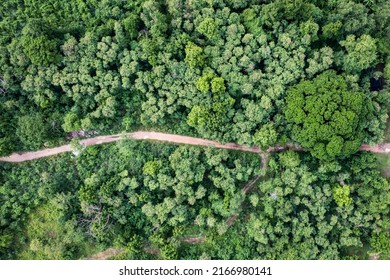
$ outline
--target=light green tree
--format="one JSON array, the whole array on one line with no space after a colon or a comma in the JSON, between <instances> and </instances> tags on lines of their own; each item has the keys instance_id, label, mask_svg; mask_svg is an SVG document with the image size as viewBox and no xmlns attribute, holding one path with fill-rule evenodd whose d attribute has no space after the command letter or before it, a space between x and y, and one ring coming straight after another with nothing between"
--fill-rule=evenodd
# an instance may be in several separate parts
<instances>
[{"instance_id":1,"label":"light green tree","mask_svg":"<svg viewBox=\"0 0 390 280\"><path fill-rule=\"evenodd\" d=\"M341 54L343 55L338 58L339 63L342 63L343 70L352 73L357 73L370 67L370 66L374 66L377 58L377 53L376 40L369 35L363 35L357 39L355 35L348 35L345 40L340 42L340 45L344 47L346 52Z\"/></svg>"},{"instance_id":2,"label":"light green tree","mask_svg":"<svg viewBox=\"0 0 390 280\"><path fill-rule=\"evenodd\" d=\"M212 41L216 35L217 31L217 28L215 23L213 19L209 17L208 17L199 24L196 28L197 31L205 36L210 40Z\"/></svg>"},{"instance_id":3,"label":"light green tree","mask_svg":"<svg viewBox=\"0 0 390 280\"><path fill-rule=\"evenodd\" d=\"M205 56L204 56L202 48L191 42L189 42L186 47L185 50L186 55L185 60L191 68L196 68L202 66L204 63Z\"/></svg>"},{"instance_id":4,"label":"light green tree","mask_svg":"<svg viewBox=\"0 0 390 280\"><path fill-rule=\"evenodd\" d=\"M345 186L338 186L333 188L333 198L338 206L341 207L347 206L351 204L352 200L352 199L350 196L350 187L347 185L343 185Z\"/></svg>"},{"instance_id":5,"label":"light green tree","mask_svg":"<svg viewBox=\"0 0 390 280\"><path fill-rule=\"evenodd\" d=\"M253 142L257 145L261 147L263 149L267 149L267 148L276 144L277 138L277 133L274 127L274 124L270 123L264 125L258 130L257 130L253 137Z\"/></svg>"}]
</instances>

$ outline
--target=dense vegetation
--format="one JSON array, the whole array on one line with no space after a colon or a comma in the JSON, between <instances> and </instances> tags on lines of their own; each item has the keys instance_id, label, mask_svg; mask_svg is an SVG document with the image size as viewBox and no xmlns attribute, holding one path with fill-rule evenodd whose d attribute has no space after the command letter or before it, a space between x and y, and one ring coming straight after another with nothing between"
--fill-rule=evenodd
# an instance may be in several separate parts
<instances>
[{"instance_id":1,"label":"dense vegetation","mask_svg":"<svg viewBox=\"0 0 390 280\"><path fill-rule=\"evenodd\" d=\"M375 157L357 151L362 143L373 144L383 141L390 100L390 0L349 0L327 1L289 0L198 0L83 0L7 0L0 2L0 155L58 145L65 142L68 133L82 130L102 134L142 129L165 131L264 148L291 143L305 148L309 153L283 153L272 156L267 172L260 172L261 161L257 155L209 149L127 141L103 147L89 147L77 157L65 155L18 165L0 163L0 258L70 259L84 257L91 252L113 245L127 249L123 258L257 258L314 259L365 258L364 250L389 258L389 182L376 171ZM263 176L252 191L247 194L240 189L259 173ZM192 234L203 236L204 243L186 246L182 239ZM230 228L226 220L242 211L238 219Z\"/></svg>"},{"instance_id":2,"label":"dense vegetation","mask_svg":"<svg viewBox=\"0 0 390 280\"><path fill-rule=\"evenodd\" d=\"M187 226L195 224L202 228L217 228L222 234L227 228L224 220L240 212L241 204L246 197L240 188L251 178L260 173L260 159L257 155L219 150L183 146L177 147L164 144L154 145L143 142L124 141L116 145L104 147L89 147L75 159L68 155L20 165L7 164L1 165L1 226L6 229L2 232L1 255L6 256L12 252L11 256L42 258L76 258L82 255L82 238L89 238L90 242L105 245L115 244L125 246L135 240L150 239L152 243L160 246L173 246L165 239L175 236ZM10 247L18 250L11 252Z\"/></svg>"},{"instance_id":3,"label":"dense vegetation","mask_svg":"<svg viewBox=\"0 0 390 280\"><path fill-rule=\"evenodd\" d=\"M268 259L318 259L365 258L365 254L352 252L362 250L372 243L369 253L381 253L384 258L389 255L388 234L382 230L390 228L390 185L387 179L381 177L375 166L375 157L368 153L360 153L343 162L321 162L304 153L287 152L276 154L270 159L268 175L261 180L252 192L246 193L242 190L248 180L261 173L259 156L252 154L215 149L124 141L115 145L89 147L77 157L66 155L19 165L1 164L1 258L68 259L84 257L89 253L104 247L113 245L126 249L124 258L158 258L173 259L177 258ZM184 241L193 235L205 241L197 245L189 245ZM239 218L229 229L229 218L237 214Z\"/></svg>"},{"instance_id":4,"label":"dense vegetation","mask_svg":"<svg viewBox=\"0 0 390 280\"><path fill-rule=\"evenodd\" d=\"M229 259L346 259L367 257L361 253L357 254L372 238L378 245L373 244L370 253L382 253L385 258L389 258L388 233L381 232L383 228L389 228L389 210L390 186L387 180L381 177L375 169L375 157L369 154L363 154L355 155L349 162L335 163L321 163L305 154L286 152L276 155L270 160L270 175L260 183L255 191L247 197L245 213L239 225L235 225L231 232L221 237L211 231L207 242L197 247L189 246L184 250L183 257L197 258L201 256L206 258Z\"/></svg>"},{"instance_id":5,"label":"dense vegetation","mask_svg":"<svg viewBox=\"0 0 390 280\"><path fill-rule=\"evenodd\" d=\"M337 76L335 72L324 72L311 81L303 81L290 89L286 98L286 121L292 124L292 138L301 144L304 148L308 148L312 151L312 155L324 160L334 159L337 157L348 156L356 152L364 141L364 130L367 125L366 120L372 118L373 105L364 93L348 91L348 85L343 77Z\"/></svg>"}]
</instances>

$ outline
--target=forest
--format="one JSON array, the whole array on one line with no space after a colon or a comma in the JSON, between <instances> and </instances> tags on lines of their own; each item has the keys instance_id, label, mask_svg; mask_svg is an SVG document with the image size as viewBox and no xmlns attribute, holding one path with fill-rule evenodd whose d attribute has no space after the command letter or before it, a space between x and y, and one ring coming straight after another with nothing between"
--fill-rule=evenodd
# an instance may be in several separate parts
<instances>
[{"instance_id":1,"label":"forest","mask_svg":"<svg viewBox=\"0 0 390 280\"><path fill-rule=\"evenodd\" d=\"M369 259L390 259L390 157L359 150L362 145L380 145L390 141L390 86L390 0L247 0L5 0L0 2L0 157L70 144L78 151L21 163L0 162L0 259L84 259L109 248L117 248L119 252L111 259ZM78 140L96 135L108 135L142 130L190 136L249 147L259 147L262 152L256 153L129 139L97 146L81 147ZM288 145L298 149L268 153L266 149Z\"/></svg>"}]
</instances>

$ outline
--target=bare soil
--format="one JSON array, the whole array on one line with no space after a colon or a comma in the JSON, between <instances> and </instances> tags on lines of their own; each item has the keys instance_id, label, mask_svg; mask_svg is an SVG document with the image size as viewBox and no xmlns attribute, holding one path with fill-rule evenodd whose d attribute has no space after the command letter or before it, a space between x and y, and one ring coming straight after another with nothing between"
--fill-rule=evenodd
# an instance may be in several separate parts
<instances>
[{"instance_id":1,"label":"bare soil","mask_svg":"<svg viewBox=\"0 0 390 280\"><path fill-rule=\"evenodd\" d=\"M240 145L233 143L222 144L216 141L186 136L155 132L138 131L129 133L100 136L81 140L80 143L85 146L97 145L106 143L115 142L127 137L128 138L138 140L154 140L166 142L210 147L223 149L236 150L257 153L263 152L257 147L249 147ZM0 157L0 161L9 162L22 162L72 151L71 145L64 145L55 148L43 149L38 151L21 153L14 153L9 156L4 157ZM378 153L390 153L390 143L383 143L375 146L363 145L361 146L360 150ZM302 151L302 148L291 145L284 146L279 146L271 147L266 151L262 151L268 153L286 150Z\"/></svg>"},{"instance_id":2,"label":"bare soil","mask_svg":"<svg viewBox=\"0 0 390 280\"><path fill-rule=\"evenodd\" d=\"M379 260L380 256L380 255L381 254L377 253L372 255L368 258L371 260Z\"/></svg>"},{"instance_id":3,"label":"bare soil","mask_svg":"<svg viewBox=\"0 0 390 280\"><path fill-rule=\"evenodd\" d=\"M110 258L120 254L124 252L124 249L120 249L112 247L113 248L108 248L107 250L97 253L86 258L86 260L106 260Z\"/></svg>"},{"instance_id":4,"label":"bare soil","mask_svg":"<svg viewBox=\"0 0 390 280\"><path fill-rule=\"evenodd\" d=\"M183 242L191 244L199 244L204 242L205 240L205 236L203 235L199 237L187 237L182 239Z\"/></svg>"}]
</instances>

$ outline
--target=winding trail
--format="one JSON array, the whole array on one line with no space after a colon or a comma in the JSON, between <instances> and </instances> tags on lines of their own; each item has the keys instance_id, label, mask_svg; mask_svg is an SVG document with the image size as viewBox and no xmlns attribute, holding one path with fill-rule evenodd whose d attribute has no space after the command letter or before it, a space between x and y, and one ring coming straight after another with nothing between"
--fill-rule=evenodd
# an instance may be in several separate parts
<instances>
[{"instance_id":1,"label":"winding trail","mask_svg":"<svg viewBox=\"0 0 390 280\"><path fill-rule=\"evenodd\" d=\"M257 153L263 152L268 153L276 152L286 150L303 151L303 148L292 145L270 147L268 150L263 151L258 147L251 147L240 145L233 143L222 144L216 141L186 136L156 132L138 131L129 133L100 136L81 140L80 143L85 146L97 145L101 144L115 142L127 138L138 140L153 140L172 143L193 145L210 147L222 149L236 150ZM4 157L0 157L0 161L17 163L41 158L72 151L71 145L64 145L58 147L39 150L39 151L20 153L14 153L9 156ZM390 153L390 143L384 143L374 146L370 146L365 144L360 147L360 150L376 153Z\"/></svg>"}]
</instances>

